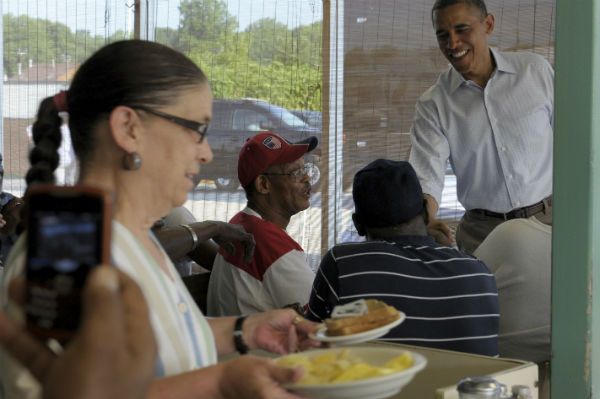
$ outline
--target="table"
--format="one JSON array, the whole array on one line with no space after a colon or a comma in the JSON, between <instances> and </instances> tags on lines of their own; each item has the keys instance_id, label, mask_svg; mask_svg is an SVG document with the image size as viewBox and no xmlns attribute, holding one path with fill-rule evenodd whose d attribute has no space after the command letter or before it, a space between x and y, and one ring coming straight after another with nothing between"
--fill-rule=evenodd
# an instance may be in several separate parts
<instances>
[{"instance_id":1,"label":"table","mask_svg":"<svg viewBox=\"0 0 600 399\"><path fill-rule=\"evenodd\" d=\"M508 387L509 391L512 385L526 385L530 387L534 398L538 398L538 366L534 363L515 359L499 358L422 347L374 341L374 342L359 344L363 346L389 346L398 347L422 354L427 358L428 364L401 392L389 399L458 399L458 394L456 390L456 385L459 380L465 377L487 375L491 376ZM259 356L274 357L274 355L263 351L253 351L252 353Z\"/></svg>"}]
</instances>

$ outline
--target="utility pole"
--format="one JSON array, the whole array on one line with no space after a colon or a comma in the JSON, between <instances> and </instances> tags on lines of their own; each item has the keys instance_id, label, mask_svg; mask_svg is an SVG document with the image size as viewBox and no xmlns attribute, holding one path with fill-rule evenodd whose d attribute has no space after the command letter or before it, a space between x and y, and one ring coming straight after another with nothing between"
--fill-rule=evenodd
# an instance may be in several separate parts
<instances>
[{"instance_id":1,"label":"utility pole","mask_svg":"<svg viewBox=\"0 0 600 399\"><path fill-rule=\"evenodd\" d=\"M141 35L140 36L141 30L141 0L134 0L134 38L136 39L140 39Z\"/></svg>"}]
</instances>

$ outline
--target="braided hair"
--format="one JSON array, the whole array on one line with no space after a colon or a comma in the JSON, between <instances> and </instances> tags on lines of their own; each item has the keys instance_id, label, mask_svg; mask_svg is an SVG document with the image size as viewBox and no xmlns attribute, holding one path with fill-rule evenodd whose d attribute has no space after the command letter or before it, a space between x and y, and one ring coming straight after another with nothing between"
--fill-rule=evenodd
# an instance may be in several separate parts
<instances>
[{"instance_id":1,"label":"braided hair","mask_svg":"<svg viewBox=\"0 0 600 399\"><path fill-rule=\"evenodd\" d=\"M62 120L51 96L42 101L39 107L36 119L32 128L32 135L34 146L29 154L29 159L31 166L27 173L25 178L28 185L36 182L55 183L54 171L57 167L59 163L59 155L58 150L61 144L62 139L61 130Z\"/></svg>"}]
</instances>

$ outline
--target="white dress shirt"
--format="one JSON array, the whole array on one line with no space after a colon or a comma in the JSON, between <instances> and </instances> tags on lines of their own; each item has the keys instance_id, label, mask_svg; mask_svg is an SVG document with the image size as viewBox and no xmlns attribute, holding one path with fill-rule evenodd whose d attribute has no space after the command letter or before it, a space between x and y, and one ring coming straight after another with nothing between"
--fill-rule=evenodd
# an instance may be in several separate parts
<instances>
[{"instance_id":1,"label":"white dress shirt","mask_svg":"<svg viewBox=\"0 0 600 399\"><path fill-rule=\"evenodd\" d=\"M443 187L446 160L449 159L457 179L457 194L459 200L466 210L480 208L502 213L538 202L552 193L553 113L553 68L543 57L532 53L504 53L491 49L497 66L484 89L471 81L466 80L452 68L440 75L436 83L422 95L417 103L414 122L411 131L412 146L409 160L419 176L424 192L434 197L439 205Z\"/></svg>"}]
</instances>

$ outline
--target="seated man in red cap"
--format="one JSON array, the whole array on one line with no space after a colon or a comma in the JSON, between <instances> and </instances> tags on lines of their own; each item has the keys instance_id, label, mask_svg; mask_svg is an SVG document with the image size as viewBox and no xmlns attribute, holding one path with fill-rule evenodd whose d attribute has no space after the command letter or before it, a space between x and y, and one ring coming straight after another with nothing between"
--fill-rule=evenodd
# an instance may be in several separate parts
<instances>
[{"instance_id":1,"label":"seated man in red cap","mask_svg":"<svg viewBox=\"0 0 600 399\"><path fill-rule=\"evenodd\" d=\"M408 162L378 159L360 170L354 177L353 194L355 209L353 220L358 233L367 238L367 242L349 243L334 246L323 259L315 280L307 311L308 319L319 321L329 317L335 306L364 298L378 299L406 313L406 320L384 336L384 340L398 343L425 346L492 356L498 355L498 342L499 315L498 296L494 276L482 262L453 248L439 245L427 233L427 221L421 185L413 168Z\"/></svg>"},{"instance_id":2,"label":"seated man in red cap","mask_svg":"<svg viewBox=\"0 0 600 399\"><path fill-rule=\"evenodd\" d=\"M238 161L238 177L247 197L247 207L231 218L230 223L241 225L249 233L254 235L256 246L251 262L244 261L242 248L237 248L233 254L220 250L214 262L209 285L207 304L209 316L227 316L254 313L296 304L303 306L307 304L315 273L309 268L303 248L287 234L286 229L292 216L308 208L311 190L308 172L304 165L304 155L314 149L319 141L313 136L301 142L291 143L272 132L264 132L249 139L241 149Z\"/></svg>"}]
</instances>

